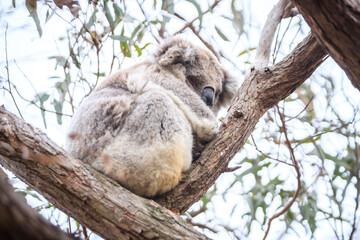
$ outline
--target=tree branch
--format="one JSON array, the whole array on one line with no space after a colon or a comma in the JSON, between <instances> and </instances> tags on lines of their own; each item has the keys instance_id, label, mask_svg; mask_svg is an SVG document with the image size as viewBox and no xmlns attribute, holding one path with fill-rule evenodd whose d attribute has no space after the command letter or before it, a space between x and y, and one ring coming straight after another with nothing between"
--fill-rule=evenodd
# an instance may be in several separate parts
<instances>
[{"instance_id":1,"label":"tree branch","mask_svg":"<svg viewBox=\"0 0 360 240\"><path fill-rule=\"evenodd\" d=\"M76 239L72 236L65 233L58 228L54 226L48 221L46 220L33 209L27 205L25 198L19 193L15 193L5 177L0 174L0 211L1 215L0 220L0 236L4 239L52 239L57 240Z\"/></svg>"},{"instance_id":2,"label":"tree branch","mask_svg":"<svg viewBox=\"0 0 360 240\"><path fill-rule=\"evenodd\" d=\"M269 62L271 47L276 30L277 27L280 22L285 14L286 12L286 16L290 14L291 5L290 0L280 0L273 8L269 14L267 20L263 29L262 30L258 47L257 48L255 59L253 66L257 69L267 66Z\"/></svg>"},{"instance_id":3,"label":"tree branch","mask_svg":"<svg viewBox=\"0 0 360 240\"><path fill-rule=\"evenodd\" d=\"M0 164L11 171L18 177L40 193L58 208L88 227L98 234L106 239L206 239L206 237L197 232L193 227L171 211L150 200L142 198L129 192L114 181L98 172L83 162L68 155L64 150L57 146L42 132L0 107Z\"/></svg>"},{"instance_id":4,"label":"tree branch","mask_svg":"<svg viewBox=\"0 0 360 240\"><path fill-rule=\"evenodd\" d=\"M255 70L250 73L238 91L235 97L223 124L220 132L214 140L206 146L201 156L193 165L189 172L185 174L179 185L169 193L154 200L170 209L175 208L181 213L185 212L191 205L200 199L203 195L214 183L221 173L225 172L230 161L234 156L243 146L253 130L257 122L267 110L289 95L308 78L323 61L326 53L316 39L313 34L310 34L286 57L276 65L265 70Z\"/></svg>"},{"instance_id":5,"label":"tree branch","mask_svg":"<svg viewBox=\"0 0 360 240\"><path fill-rule=\"evenodd\" d=\"M345 72L352 83L360 91L360 66L359 68L360 58L360 6L359 2L351 0L292 0L310 27L322 44L329 52L332 57Z\"/></svg>"}]
</instances>

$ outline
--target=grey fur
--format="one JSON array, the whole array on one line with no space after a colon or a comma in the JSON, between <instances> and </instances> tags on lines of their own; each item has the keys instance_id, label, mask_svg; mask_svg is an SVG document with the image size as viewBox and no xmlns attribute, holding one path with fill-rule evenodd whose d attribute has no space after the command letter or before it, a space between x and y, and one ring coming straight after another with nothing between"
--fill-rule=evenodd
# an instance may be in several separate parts
<instances>
[{"instance_id":1,"label":"grey fur","mask_svg":"<svg viewBox=\"0 0 360 240\"><path fill-rule=\"evenodd\" d=\"M215 57L208 51L201 49L178 37L172 37L163 42L149 60L113 74L106 80L83 102L74 115L69 131L69 137L66 147L75 157L81 159L100 171L118 181L125 187L139 195L147 197L152 197L165 193L177 185L181 177L181 172L189 169L193 156L198 157L205 143L211 140L216 134L218 130L215 115L220 107L228 103L236 91L236 82L221 66ZM214 89L214 104L210 109L201 99L201 93L206 86Z\"/></svg>"}]
</instances>

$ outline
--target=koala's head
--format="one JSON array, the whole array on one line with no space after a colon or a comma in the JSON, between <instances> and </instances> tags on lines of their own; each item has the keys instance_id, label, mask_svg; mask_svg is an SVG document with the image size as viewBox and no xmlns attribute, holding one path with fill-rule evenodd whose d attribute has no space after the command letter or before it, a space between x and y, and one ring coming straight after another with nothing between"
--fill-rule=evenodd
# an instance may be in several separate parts
<instances>
[{"instance_id":1,"label":"koala's head","mask_svg":"<svg viewBox=\"0 0 360 240\"><path fill-rule=\"evenodd\" d=\"M153 56L156 62L163 67L171 69L179 69L185 76L185 81L203 100L214 112L217 112L221 106L227 105L234 95L237 89L237 82L220 64L216 57L209 51L195 46L187 41L175 36L167 39L161 44Z\"/></svg>"}]
</instances>

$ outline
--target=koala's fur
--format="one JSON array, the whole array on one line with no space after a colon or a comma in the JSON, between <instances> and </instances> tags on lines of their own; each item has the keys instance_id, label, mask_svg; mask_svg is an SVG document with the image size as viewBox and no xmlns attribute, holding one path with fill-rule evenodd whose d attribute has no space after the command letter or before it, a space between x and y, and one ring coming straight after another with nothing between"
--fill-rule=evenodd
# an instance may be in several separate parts
<instances>
[{"instance_id":1,"label":"koala's fur","mask_svg":"<svg viewBox=\"0 0 360 240\"><path fill-rule=\"evenodd\" d=\"M165 193L177 185L181 177L181 172L189 169L193 158L191 154L200 155L203 145L214 137L218 130L215 115L221 106L227 104L233 96L236 90L236 82L222 67L214 56L210 52L197 47L178 37L172 37L163 42L149 60L113 74L91 93L74 114L69 131L69 137L66 147L74 156L88 163L96 169L118 181L125 187L139 195L147 197L152 197ZM214 91L214 104L209 108L201 98L202 92L205 87L211 87Z\"/></svg>"}]
</instances>

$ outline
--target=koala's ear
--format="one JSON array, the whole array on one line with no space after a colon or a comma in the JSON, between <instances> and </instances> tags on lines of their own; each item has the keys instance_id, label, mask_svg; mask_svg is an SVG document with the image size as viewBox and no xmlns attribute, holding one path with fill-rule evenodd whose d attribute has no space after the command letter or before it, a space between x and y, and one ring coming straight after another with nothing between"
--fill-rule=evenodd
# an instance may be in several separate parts
<instances>
[{"instance_id":1,"label":"koala's ear","mask_svg":"<svg viewBox=\"0 0 360 240\"><path fill-rule=\"evenodd\" d=\"M194 48L188 41L184 40L177 36L175 36L167 39L161 44L157 50L153 55L155 59L156 62L163 66L167 66L173 64L181 63L185 64L194 61L195 57L195 52Z\"/></svg>"},{"instance_id":2,"label":"koala's ear","mask_svg":"<svg viewBox=\"0 0 360 240\"><path fill-rule=\"evenodd\" d=\"M220 93L219 98L219 105L221 106L225 106L229 104L231 99L233 98L238 88L238 86L239 84L237 79L231 75L228 71L224 70L224 76L225 78L223 82L223 91Z\"/></svg>"},{"instance_id":3,"label":"koala's ear","mask_svg":"<svg viewBox=\"0 0 360 240\"><path fill-rule=\"evenodd\" d=\"M171 47L163 54L159 56L158 63L163 66L165 66L182 62L183 54L183 49L182 49L175 45L176 46Z\"/></svg>"}]
</instances>

